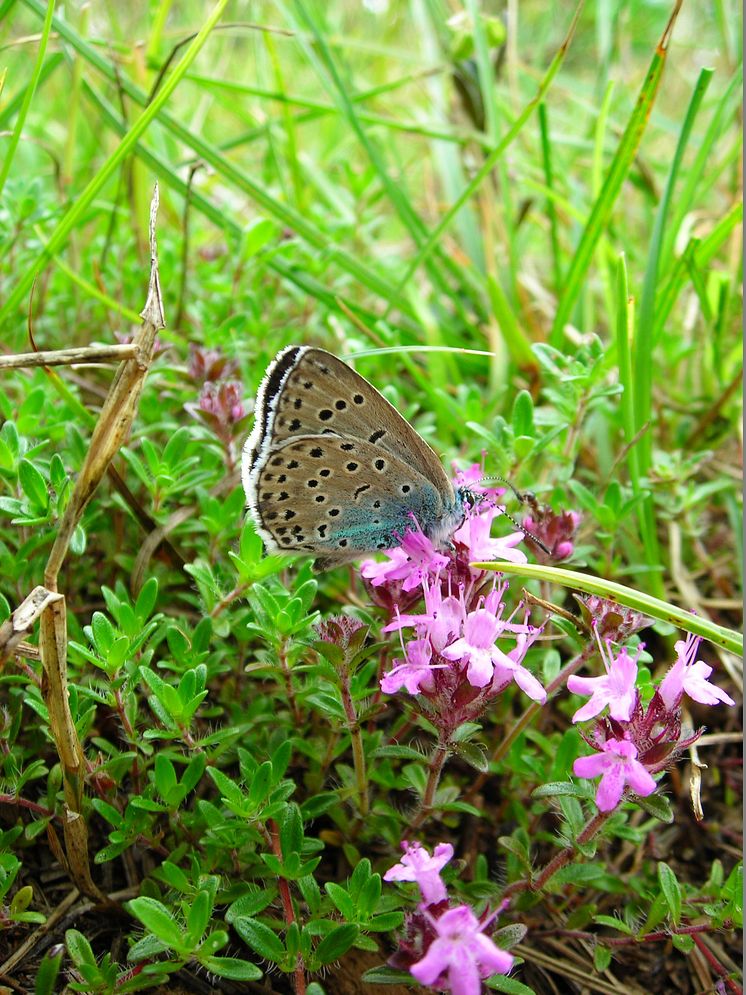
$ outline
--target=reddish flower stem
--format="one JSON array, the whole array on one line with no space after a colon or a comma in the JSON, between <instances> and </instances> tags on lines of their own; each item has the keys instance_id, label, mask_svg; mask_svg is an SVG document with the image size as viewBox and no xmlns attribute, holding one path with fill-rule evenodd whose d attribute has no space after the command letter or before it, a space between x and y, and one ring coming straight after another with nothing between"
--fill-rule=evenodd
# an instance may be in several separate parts
<instances>
[{"instance_id":1,"label":"reddish flower stem","mask_svg":"<svg viewBox=\"0 0 746 995\"><path fill-rule=\"evenodd\" d=\"M563 867L570 863L576 853L572 847L567 847L556 855L535 878L517 881L508 886L503 893L503 898L526 891L537 892L541 890L549 879ZM591 819L577 837L577 842L582 845L590 841L602 827L612 814L613 813L599 813Z\"/></svg>"},{"instance_id":2,"label":"reddish flower stem","mask_svg":"<svg viewBox=\"0 0 746 995\"><path fill-rule=\"evenodd\" d=\"M31 801L20 796L2 793L0 796L0 804L5 804L24 808L42 817L52 817L56 819L60 818L51 810L37 803Z\"/></svg>"},{"instance_id":3,"label":"reddish flower stem","mask_svg":"<svg viewBox=\"0 0 746 995\"><path fill-rule=\"evenodd\" d=\"M696 933L691 932L692 938L699 951L707 962L710 967L718 976L728 990L736 995L742 995L743 991L742 987L733 979L729 976L728 972L720 962L715 957L712 952Z\"/></svg>"},{"instance_id":4,"label":"reddish flower stem","mask_svg":"<svg viewBox=\"0 0 746 995\"><path fill-rule=\"evenodd\" d=\"M286 926L290 927L296 920L288 881L282 877L278 877L278 887ZM306 981L302 957L299 953L293 975L295 995L306 995ZM277 824L274 820L268 820L269 837L273 853L280 861L283 857L279 838L279 832Z\"/></svg>"}]
</instances>

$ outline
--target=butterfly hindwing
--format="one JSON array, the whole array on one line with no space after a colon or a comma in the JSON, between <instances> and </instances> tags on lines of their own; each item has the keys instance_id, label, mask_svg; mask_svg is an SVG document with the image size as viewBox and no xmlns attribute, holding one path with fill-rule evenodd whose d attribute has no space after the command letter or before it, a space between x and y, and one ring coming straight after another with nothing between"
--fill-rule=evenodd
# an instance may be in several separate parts
<instances>
[{"instance_id":1,"label":"butterfly hindwing","mask_svg":"<svg viewBox=\"0 0 746 995\"><path fill-rule=\"evenodd\" d=\"M328 434L287 439L271 450L257 477L256 501L252 509L265 541L274 550L325 555L342 560L367 552L387 549L399 544L407 528L418 522L442 518L446 511L435 487L411 466L366 441Z\"/></svg>"}]
</instances>

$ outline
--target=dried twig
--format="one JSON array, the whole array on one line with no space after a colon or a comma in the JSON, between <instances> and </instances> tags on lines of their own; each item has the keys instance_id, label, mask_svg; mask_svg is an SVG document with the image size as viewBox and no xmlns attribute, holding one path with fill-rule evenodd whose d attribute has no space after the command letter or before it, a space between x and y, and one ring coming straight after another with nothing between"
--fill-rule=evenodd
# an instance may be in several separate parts
<instances>
[{"instance_id":1,"label":"dried twig","mask_svg":"<svg viewBox=\"0 0 746 995\"><path fill-rule=\"evenodd\" d=\"M135 352L118 369L94 429L87 454L59 527L45 570L45 587L48 593L56 594L58 575L67 553L70 540L87 504L117 452L127 439L137 408L144 381L152 359L156 335L165 326L158 273L155 227L158 205L157 184L151 204L149 228L151 263L148 297L142 313L143 324L136 334L132 346ZM81 891L100 900L105 898L91 878L89 861L87 828L82 814L84 758L69 706L67 684L67 650L66 609L64 597L60 595L57 600L49 601L42 610L40 646L44 671L42 691L50 716L50 726L61 763L66 813L64 828L66 857L70 874Z\"/></svg>"},{"instance_id":2,"label":"dried twig","mask_svg":"<svg viewBox=\"0 0 746 995\"><path fill-rule=\"evenodd\" d=\"M0 370L27 367L67 365L98 362L120 362L127 359L137 358L139 351L138 346L135 342L126 344L89 346L57 350L51 350L0 356Z\"/></svg>"},{"instance_id":3,"label":"dried twig","mask_svg":"<svg viewBox=\"0 0 746 995\"><path fill-rule=\"evenodd\" d=\"M9 618L0 625L0 666L16 652L24 637L31 629L46 607L53 602L62 600L62 596L55 592L51 592L41 586L37 586L13 612Z\"/></svg>"}]
</instances>

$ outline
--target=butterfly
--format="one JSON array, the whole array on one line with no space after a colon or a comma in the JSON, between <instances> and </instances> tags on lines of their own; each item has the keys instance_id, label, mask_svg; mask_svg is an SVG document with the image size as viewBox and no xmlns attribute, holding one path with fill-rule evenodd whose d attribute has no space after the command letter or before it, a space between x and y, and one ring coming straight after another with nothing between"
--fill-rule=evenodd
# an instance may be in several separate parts
<instances>
[{"instance_id":1,"label":"butterfly","mask_svg":"<svg viewBox=\"0 0 746 995\"><path fill-rule=\"evenodd\" d=\"M249 510L268 551L316 556L318 566L323 569L399 545L407 530L418 527L440 549L464 518L467 493L452 486L436 454L379 391L343 361L320 348L291 345L279 352L267 369L256 397L254 429L245 444L242 459L242 479Z\"/></svg>"}]
</instances>

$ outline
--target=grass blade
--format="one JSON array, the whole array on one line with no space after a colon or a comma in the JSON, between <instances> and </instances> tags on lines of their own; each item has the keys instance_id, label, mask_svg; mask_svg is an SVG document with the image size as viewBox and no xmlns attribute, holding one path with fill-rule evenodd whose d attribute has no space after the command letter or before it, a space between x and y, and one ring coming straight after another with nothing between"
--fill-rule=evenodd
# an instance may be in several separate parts
<instances>
[{"instance_id":1,"label":"grass blade","mask_svg":"<svg viewBox=\"0 0 746 995\"><path fill-rule=\"evenodd\" d=\"M517 564L505 562L478 562L470 565L478 569L494 571L527 579L541 580L615 601L648 616L674 625L688 632L698 635L739 656L743 650L743 636L736 631L716 624L704 618L648 594L608 580L565 569L534 564Z\"/></svg>"},{"instance_id":2,"label":"grass blade","mask_svg":"<svg viewBox=\"0 0 746 995\"><path fill-rule=\"evenodd\" d=\"M217 148L189 130L164 111L162 102L158 101L157 110L153 116L177 139L212 166L226 181L244 192L272 217L291 229L311 245L324 251L340 268L354 276L361 284L404 314L411 317L413 313L409 303L388 280L366 265L355 254L344 252L329 241L329 237L314 225L300 212L276 199L220 153ZM148 100L145 92L116 71L115 67L100 55L96 49L74 31L66 21L54 16L53 29L108 80L139 105L145 106ZM44 9L40 0L23 0L26 6L40 16Z\"/></svg>"},{"instance_id":3,"label":"grass blade","mask_svg":"<svg viewBox=\"0 0 746 995\"><path fill-rule=\"evenodd\" d=\"M185 52L183 57L154 99L145 109L122 139L119 145L110 155L73 203L50 236L46 246L33 263L23 273L0 309L0 322L14 312L40 272L65 243L69 235L77 225L98 193L132 150L138 139L156 117L181 80L188 67L194 60L220 18L228 0L218 0L210 15Z\"/></svg>"},{"instance_id":4,"label":"grass blade","mask_svg":"<svg viewBox=\"0 0 746 995\"><path fill-rule=\"evenodd\" d=\"M401 293L422 264L434 250L460 210L471 198L492 171L496 163L520 132L534 110L542 101L562 63L572 38L582 7L582 2L577 8L566 36L543 78L536 93L498 144L490 153L472 179L432 231L429 237L419 250L408 267L397 288L397 292Z\"/></svg>"},{"instance_id":5,"label":"grass blade","mask_svg":"<svg viewBox=\"0 0 746 995\"><path fill-rule=\"evenodd\" d=\"M38 85L42 76L46 49L51 29L54 10L54 0L49 0L44 21L35 63L29 84L26 89L23 99L0 171L0 194L2 194L23 130L26 119Z\"/></svg>"},{"instance_id":6,"label":"grass blade","mask_svg":"<svg viewBox=\"0 0 746 995\"><path fill-rule=\"evenodd\" d=\"M550 340L555 347L562 343L564 336L564 328L570 317L583 285L596 246L606 226L643 136L664 70L670 38L682 1L678 0L655 51L635 106L613 159L601 191L594 204L565 280L564 293L560 299L551 334Z\"/></svg>"}]
</instances>

